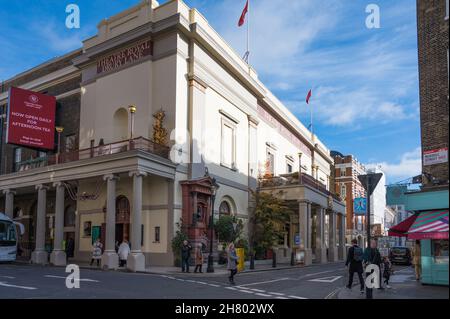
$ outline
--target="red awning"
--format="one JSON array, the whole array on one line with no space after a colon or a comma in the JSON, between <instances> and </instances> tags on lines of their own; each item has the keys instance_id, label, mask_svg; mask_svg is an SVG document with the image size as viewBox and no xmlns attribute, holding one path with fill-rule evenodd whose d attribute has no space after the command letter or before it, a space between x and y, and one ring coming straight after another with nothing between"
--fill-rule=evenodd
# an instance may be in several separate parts
<instances>
[{"instance_id":1,"label":"red awning","mask_svg":"<svg viewBox=\"0 0 450 319\"><path fill-rule=\"evenodd\" d=\"M388 234L389 236L398 237L408 237L408 232L410 228L416 220L419 214L415 214L400 223L389 229Z\"/></svg>"},{"instance_id":2,"label":"red awning","mask_svg":"<svg viewBox=\"0 0 450 319\"><path fill-rule=\"evenodd\" d=\"M448 214L448 210L442 210L440 211L430 211L417 213L404 221L388 230L388 236L399 237L406 237L409 239L449 239Z\"/></svg>"}]
</instances>

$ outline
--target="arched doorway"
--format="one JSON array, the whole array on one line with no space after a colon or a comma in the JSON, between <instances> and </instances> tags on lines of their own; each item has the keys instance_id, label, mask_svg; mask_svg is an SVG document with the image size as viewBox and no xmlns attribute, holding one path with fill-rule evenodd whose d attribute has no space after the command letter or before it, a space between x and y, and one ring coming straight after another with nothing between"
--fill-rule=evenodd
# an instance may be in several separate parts
<instances>
[{"instance_id":1,"label":"arched doorway","mask_svg":"<svg viewBox=\"0 0 450 319\"><path fill-rule=\"evenodd\" d=\"M116 200L116 220L115 239L119 246L121 242L125 239L129 240L130 230L130 203L127 197L123 196L119 196Z\"/></svg>"}]
</instances>

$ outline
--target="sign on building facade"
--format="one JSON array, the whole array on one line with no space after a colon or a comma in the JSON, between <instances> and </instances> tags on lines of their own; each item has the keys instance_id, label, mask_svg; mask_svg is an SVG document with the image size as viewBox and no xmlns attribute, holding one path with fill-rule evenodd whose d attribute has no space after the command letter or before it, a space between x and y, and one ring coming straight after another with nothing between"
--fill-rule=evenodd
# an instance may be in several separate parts
<instances>
[{"instance_id":1,"label":"sign on building facade","mask_svg":"<svg viewBox=\"0 0 450 319\"><path fill-rule=\"evenodd\" d=\"M423 159L424 166L429 166L437 164L446 163L448 162L448 148L440 148L442 149L438 149L424 152Z\"/></svg>"},{"instance_id":2,"label":"sign on building facade","mask_svg":"<svg viewBox=\"0 0 450 319\"><path fill-rule=\"evenodd\" d=\"M354 214L357 215L365 215L367 210L367 205L366 198L355 198L354 201Z\"/></svg>"},{"instance_id":3,"label":"sign on building facade","mask_svg":"<svg viewBox=\"0 0 450 319\"><path fill-rule=\"evenodd\" d=\"M55 136L55 124L56 98L51 96L23 89L12 87L9 92L8 105L6 143L23 146L36 149L51 150L55 148L54 140Z\"/></svg>"}]
</instances>

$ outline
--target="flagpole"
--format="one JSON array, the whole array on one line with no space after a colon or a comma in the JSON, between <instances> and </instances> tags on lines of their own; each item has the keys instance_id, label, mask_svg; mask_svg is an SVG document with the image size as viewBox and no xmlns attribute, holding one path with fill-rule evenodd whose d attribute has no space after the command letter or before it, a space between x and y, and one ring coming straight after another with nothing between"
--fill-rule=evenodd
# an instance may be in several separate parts
<instances>
[{"instance_id":1,"label":"flagpole","mask_svg":"<svg viewBox=\"0 0 450 319\"><path fill-rule=\"evenodd\" d=\"M249 72L250 70L250 18L251 20L250 16L251 12L250 11L250 0L248 0L248 13L247 30L247 54L248 54L247 58L247 62L249 66Z\"/></svg>"}]
</instances>

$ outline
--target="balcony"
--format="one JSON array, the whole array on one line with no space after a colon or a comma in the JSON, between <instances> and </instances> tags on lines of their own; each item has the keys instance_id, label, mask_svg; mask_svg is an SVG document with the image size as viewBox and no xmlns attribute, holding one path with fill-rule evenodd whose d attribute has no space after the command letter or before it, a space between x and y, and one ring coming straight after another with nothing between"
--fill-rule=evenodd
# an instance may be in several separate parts
<instances>
[{"instance_id":1,"label":"balcony","mask_svg":"<svg viewBox=\"0 0 450 319\"><path fill-rule=\"evenodd\" d=\"M157 144L148 139L141 137L134 139L112 143L95 147L58 154L28 160L17 163L14 165L15 172L21 172L29 170L58 164L62 164L74 162L81 160L94 158L136 150L147 152L161 157L165 159L169 159L170 148L166 146Z\"/></svg>"},{"instance_id":2,"label":"balcony","mask_svg":"<svg viewBox=\"0 0 450 319\"><path fill-rule=\"evenodd\" d=\"M298 185L303 186L307 186L314 189L319 191L328 197L329 196L336 200L340 202L342 201L339 195L333 193L328 190L325 185L308 174L302 173L301 172L300 179L298 171L297 173L281 175L282 176L264 177L260 179L260 187L263 188L271 187L290 186Z\"/></svg>"}]
</instances>

